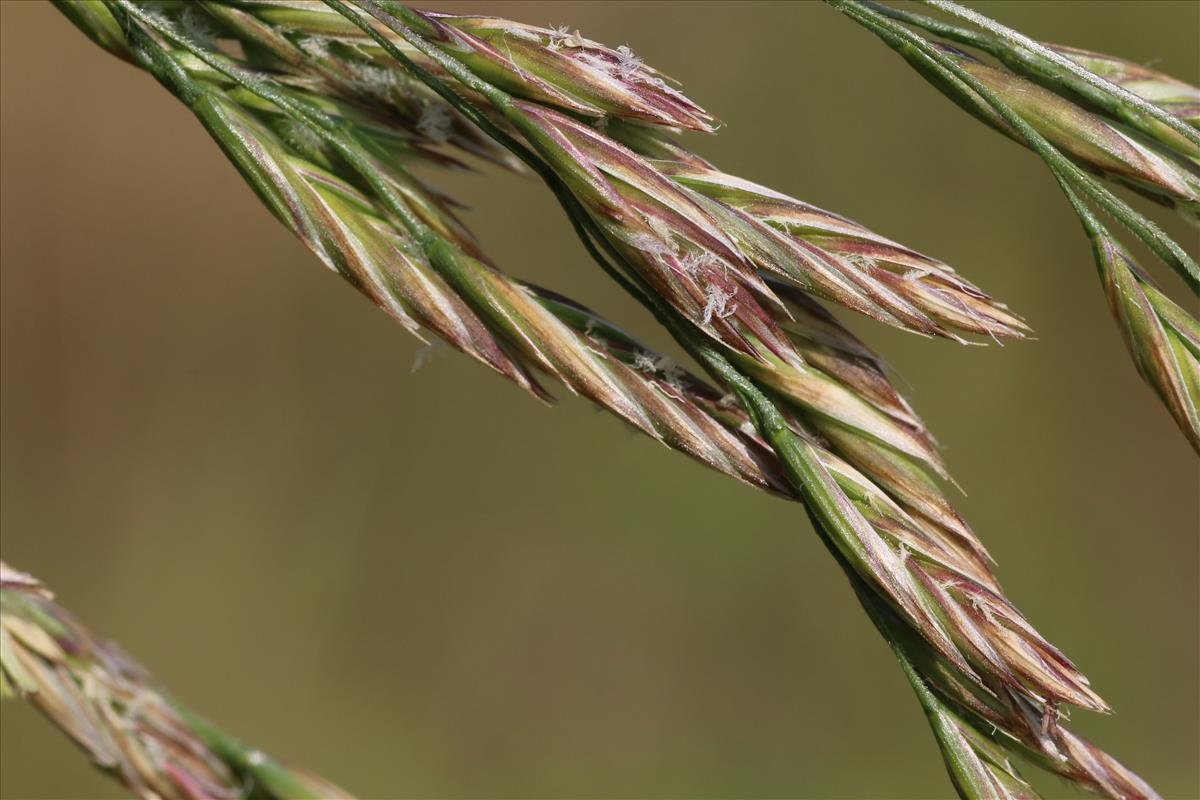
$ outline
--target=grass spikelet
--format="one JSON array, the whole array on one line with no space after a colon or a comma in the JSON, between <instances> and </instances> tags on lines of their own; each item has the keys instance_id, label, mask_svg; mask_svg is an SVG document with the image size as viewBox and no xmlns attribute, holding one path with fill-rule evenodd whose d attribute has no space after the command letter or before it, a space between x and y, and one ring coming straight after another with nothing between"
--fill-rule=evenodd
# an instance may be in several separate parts
<instances>
[{"instance_id":1,"label":"grass spikelet","mask_svg":"<svg viewBox=\"0 0 1200 800\"><path fill-rule=\"evenodd\" d=\"M25 698L78 745L98 766L143 800L234 800L252 795L267 800L301 800L305 798L349 798L350 794L319 777L283 764L260 751L245 746L178 704L137 664L112 643L97 638L54 601L53 596L39 581L0 562L0 696Z\"/></svg>"}]
</instances>

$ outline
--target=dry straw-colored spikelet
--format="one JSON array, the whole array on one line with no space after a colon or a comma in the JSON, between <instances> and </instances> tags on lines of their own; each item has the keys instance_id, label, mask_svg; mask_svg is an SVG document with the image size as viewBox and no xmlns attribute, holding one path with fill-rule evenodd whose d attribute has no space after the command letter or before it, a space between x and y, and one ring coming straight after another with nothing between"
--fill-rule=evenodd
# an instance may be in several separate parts
<instances>
[{"instance_id":1,"label":"dry straw-colored spikelet","mask_svg":"<svg viewBox=\"0 0 1200 800\"><path fill-rule=\"evenodd\" d=\"M253 796L265 800L333 800L350 796L324 779L280 762L235 740L172 700L148 673L111 642L98 639L61 606L38 580L0 562L0 697L23 696L76 743L95 764L143 800L231 800Z\"/></svg>"},{"instance_id":2,"label":"dry straw-colored spikelet","mask_svg":"<svg viewBox=\"0 0 1200 800\"><path fill-rule=\"evenodd\" d=\"M119 0L97 4L59 0L59 8L98 43L147 69L190 107L271 211L326 263L412 332L438 336L544 400L543 375L584 396L653 438L741 481L804 502L820 533L902 663L931 721L957 788L966 796L1035 796L1004 754L1016 751L1077 783L1115 797L1153 797L1154 791L1114 760L1066 731L1059 723L1059 705L1109 708L1070 661L1038 634L1004 596L983 545L954 509L936 479L946 471L922 422L890 383L880 361L813 298L829 300L893 325L928 335L1023 336L1024 323L944 265L829 212L719 171L672 140L673 129L713 130L714 119L626 49L610 50L575 33L486 18L426 14L389 2L208 2L183 9ZM513 279L490 261L453 213L453 204L410 174L412 164L455 165L468 153L510 168L519 160L547 181L596 258L644 304L719 383L715 386L647 348L579 303ZM1148 292L1150 308L1171 310Z\"/></svg>"}]
</instances>

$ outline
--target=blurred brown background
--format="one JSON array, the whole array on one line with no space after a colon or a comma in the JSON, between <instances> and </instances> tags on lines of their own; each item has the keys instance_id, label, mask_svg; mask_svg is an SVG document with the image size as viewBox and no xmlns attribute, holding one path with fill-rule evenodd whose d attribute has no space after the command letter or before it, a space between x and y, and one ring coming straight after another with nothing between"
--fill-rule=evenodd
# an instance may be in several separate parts
<instances>
[{"instance_id":1,"label":"blurred brown background","mask_svg":"<svg viewBox=\"0 0 1200 800\"><path fill-rule=\"evenodd\" d=\"M798 508L743 488L639 438L572 398L550 411L449 350L412 375L417 343L316 262L266 213L187 111L147 76L101 52L44 3L2 3L2 554L11 564L39 575L93 628L120 641L187 702L251 743L325 774L365 797L948 797L950 789L914 697ZM580 28L593 39L629 44L728 124L719 137L691 142L724 168L848 215L949 262L1028 317L1040 339L1004 347L964 348L854 323L893 364L968 493L960 507L996 556L1009 593L1036 625L1078 662L1119 713L1111 719L1077 712L1074 727L1110 749L1171 798L1198 797L1198 462L1123 352L1077 223L1037 159L960 113L870 35L822 4L473 3L444 6ZM455 175L443 184L475 207L467 218L495 258L511 272L568 292L643 333L650 323L591 266L545 192L532 179ZM1199 82L1200 4L1111 2L978 4L980 9L1036 37L1119 54ZM120 797L55 731L22 704L3 705L0 793L5 798ZM1073 796L1052 779L1041 783L1050 797ZM1197 233L1172 227L1191 248Z\"/></svg>"}]
</instances>

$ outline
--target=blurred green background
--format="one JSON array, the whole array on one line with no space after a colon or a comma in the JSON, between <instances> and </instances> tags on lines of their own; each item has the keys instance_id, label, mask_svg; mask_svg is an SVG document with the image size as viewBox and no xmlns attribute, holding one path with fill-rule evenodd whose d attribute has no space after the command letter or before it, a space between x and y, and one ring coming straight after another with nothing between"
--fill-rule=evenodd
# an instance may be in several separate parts
<instances>
[{"instance_id":1,"label":"blurred green background","mask_svg":"<svg viewBox=\"0 0 1200 800\"><path fill-rule=\"evenodd\" d=\"M147 76L101 52L45 3L2 3L2 556L40 577L94 629L118 640L187 702L253 744L325 774L364 797L715 797L928 798L949 796L949 785L912 693L798 507L757 494L638 437L574 398L548 410L448 349L412 374L417 343L316 262L259 204L187 111ZM1199 797L1198 461L1124 353L1077 222L1038 160L955 109L874 38L820 3L471 3L438 6L574 27L612 45L627 42L728 124L719 137L689 141L724 168L839 212L947 261L1027 317L1040 338L1003 347L963 348L853 321L894 366L968 493L959 506L995 555L1011 597L1046 635L1075 659L1118 712L1112 719L1078 712L1072 723L1173 798ZM495 259L512 273L567 292L644 334L650 322L588 262L547 194L531 179L490 174L444 176L443 185L474 206L467 219ZM1116 53L1199 82L1197 3L979 3L978 8L1038 38ZM24 704L3 705L0 792L4 798L114 798L122 795ZM1041 782L1049 797L1074 796L1053 779ZM1172 227L1190 248L1197 233Z\"/></svg>"}]
</instances>

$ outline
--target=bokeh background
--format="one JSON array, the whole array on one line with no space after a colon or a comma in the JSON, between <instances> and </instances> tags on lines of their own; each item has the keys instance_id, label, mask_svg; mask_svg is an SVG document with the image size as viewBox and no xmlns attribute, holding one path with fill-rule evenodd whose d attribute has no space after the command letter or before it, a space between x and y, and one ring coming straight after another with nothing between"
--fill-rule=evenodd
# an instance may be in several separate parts
<instances>
[{"instance_id":1,"label":"bokeh background","mask_svg":"<svg viewBox=\"0 0 1200 800\"><path fill-rule=\"evenodd\" d=\"M799 508L743 488L655 445L570 397L548 410L448 349L413 374L417 343L316 262L259 204L186 110L148 77L98 50L45 3L0 3L2 102L2 556L43 579L93 628L120 641L187 702L253 744L329 776L365 797L707 797L936 798L951 792L916 701ZM843 213L950 263L1028 317L1038 341L966 349L853 321L895 367L967 492L960 508L997 557L1007 590L1036 625L1078 662L1118 712L1112 719L1077 712L1073 723L1173 798L1199 797L1198 462L1123 352L1077 223L1038 160L959 112L872 37L820 3L476 3L439 6L575 27L606 43L628 43L728 124L718 137L690 142L724 168ZM588 262L547 194L533 180L491 173L438 178L473 207L467 221L508 271L568 292L642 333L653 325ZM979 8L1039 38L1112 52L1200 82L1198 3L980 3ZM107 798L122 795L24 704L4 704L0 793L5 798ZM1052 778L1040 782L1049 797L1075 796ZM1195 230L1171 228L1192 247Z\"/></svg>"}]
</instances>

